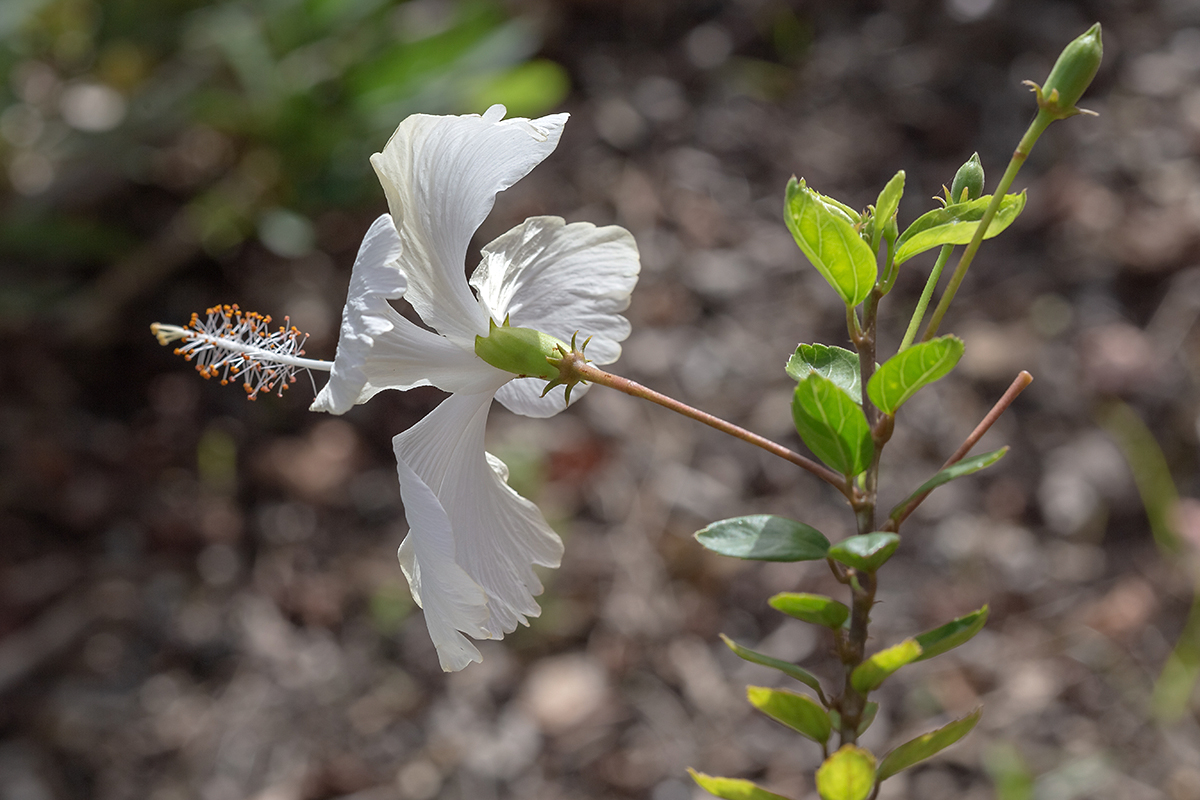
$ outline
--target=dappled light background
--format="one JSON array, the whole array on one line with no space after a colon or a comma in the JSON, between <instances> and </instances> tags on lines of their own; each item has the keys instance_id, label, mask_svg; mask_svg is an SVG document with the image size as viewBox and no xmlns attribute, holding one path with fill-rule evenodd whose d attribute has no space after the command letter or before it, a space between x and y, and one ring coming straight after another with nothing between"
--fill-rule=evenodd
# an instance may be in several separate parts
<instances>
[{"instance_id":1,"label":"dappled light background","mask_svg":"<svg viewBox=\"0 0 1200 800\"><path fill-rule=\"evenodd\" d=\"M353 252L385 201L366 160L409 112L474 113L501 101L515 114L572 113L558 152L499 200L472 250L534 213L628 227L638 240L644 268L628 314L635 328L614 370L797 448L783 363L798 342L846 343L841 302L802 258L781 220L783 189L790 175L862 208L898 168L908 173L901 225L932 207L932 197L976 149L994 185L1033 111L1023 79L1043 80L1061 47L1097 19L1104 24L1105 64L1082 105L1101 114L1053 125L1015 184L1030 191L1026 213L979 257L944 328L967 340L961 369L907 406L885 459L884 502L898 500L938 468L1022 367L1036 380L979 448L1014 447L994 470L940 489L907 525L901 549L883 574L873 630L880 646L990 603L989 627L966 647L901 672L880 691L883 710L865 740L877 752L984 704L977 731L937 760L887 781L881 799L1186 799L1200 796L1200 742L1186 668L1155 707L1151 694L1192 604L1196 482L1200 289L1200 6L1187 0L892 0L888 2L532 0L8 0L0 5L0 794L5 800L325 800L700 798L684 769L749 777L795 800L811 798L819 752L745 704L743 685L783 680L728 653L717 633L836 679L828 641L765 606L776 591L838 592L823 565L744 564L702 551L690 534L720 516L772 511L811 523L834 540L851 533L851 517L833 492L790 465L657 408L597 387L572 411L544 421L493 411L488 446L511 466L513 487L537 502L567 543L562 569L546 573L541 618L499 643L483 643L484 663L444 676L394 557L405 527L389 440L441 401L434 389L384 394L339 419L310 413L308 382L249 404L241 391L202 380L148 331L225 301L291 321L309 334L308 355L332 358ZM908 261L882 315L883 355L893 353L932 259ZM1185 502L1151 491L1150 518L1134 481L1165 489L1153 466L1165 458Z\"/></svg>"}]
</instances>

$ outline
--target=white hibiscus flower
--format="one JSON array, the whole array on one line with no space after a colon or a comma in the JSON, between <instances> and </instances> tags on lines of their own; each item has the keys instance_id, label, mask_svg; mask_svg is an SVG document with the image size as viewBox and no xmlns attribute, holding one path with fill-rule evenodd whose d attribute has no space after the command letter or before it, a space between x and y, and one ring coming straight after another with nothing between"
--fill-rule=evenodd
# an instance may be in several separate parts
<instances>
[{"instance_id":1,"label":"white hibiscus flower","mask_svg":"<svg viewBox=\"0 0 1200 800\"><path fill-rule=\"evenodd\" d=\"M499 638L541 612L533 598L543 590L533 566L558 567L563 544L534 505L507 486L507 467L483 448L486 420L493 397L515 413L546 418L565 408L564 386L542 395L546 380L519 377L487 363L475 354L476 337L488 337L494 323L534 329L563 340L591 336L586 354L599 365L615 362L631 328L623 316L640 268L634 237L620 227L565 222L557 217L532 217L487 245L468 285L464 262L471 237L493 207L495 196L527 174L555 149L568 115L503 120L504 106L494 106L481 116L412 116L403 121L384 149L371 159L387 195L390 213L377 219L365 237L354 266L331 377L311 408L340 414L382 390L432 385L451 393L432 413L393 439L409 532L399 549L399 559L415 600L421 606L443 670L458 670L482 657L469 638ZM387 301L404 297L431 331L403 318ZM587 388L580 384L570 398L573 403Z\"/></svg>"}]
</instances>

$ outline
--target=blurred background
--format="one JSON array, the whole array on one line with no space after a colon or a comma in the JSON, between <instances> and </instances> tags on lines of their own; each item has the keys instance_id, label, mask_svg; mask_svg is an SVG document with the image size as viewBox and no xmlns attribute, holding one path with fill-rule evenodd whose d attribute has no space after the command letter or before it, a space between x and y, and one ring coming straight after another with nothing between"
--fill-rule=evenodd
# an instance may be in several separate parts
<instances>
[{"instance_id":1,"label":"blurred background","mask_svg":"<svg viewBox=\"0 0 1200 800\"><path fill-rule=\"evenodd\" d=\"M978 448L1014 447L995 469L938 490L906 526L902 548L884 573L873 631L880 646L990 603L989 627L966 647L898 673L882 690L883 711L865 739L877 752L984 704L981 726L943 757L887 781L881 799L1193 799L1200 796L1200 730L1190 701L1200 650L1200 621L1190 621L1200 514L1195 503L1200 292L1200 5L1193 0L901 0L833 3L801 0L406 0L6 0L0 7L0 737L0 799L198 800L700 798L684 768L751 778L795 800L810 798L819 752L745 704L743 685L783 680L731 656L716 633L835 677L827 640L765 606L775 591L839 592L823 566L745 564L703 552L690 534L720 516L772 511L811 523L835 540L850 533L851 517L833 492L789 465L663 410L602 389L551 421L492 412L489 448L511 465L513 485L540 505L567 542L562 569L547 573L542 617L499 643L483 643L484 663L444 676L394 558L405 529L389 440L441 401L435 389L384 394L339 419L308 413L309 386L248 404L242 392L203 381L148 332L222 301L283 317L310 333L309 355L331 358L354 251L385 201L366 160L409 112L472 113L503 101L514 115L573 114L557 152L500 200L475 241L480 246L531 214L627 226L642 249L643 273L628 314L635 329L615 370L797 448L783 363L799 341L845 344L844 314L834 294L803 260L781 220L783 186L792 174L858 208L900 167L908 172L900 224L913 220L976 149L994 185L1035 106L1021 79L1043 80L1061 47L1097 19L1104 24L1105 64L1082 105L1101 114L1053 125L1014 184L1030 194L1019 222L983 249L945 326L968 342L960 369L906 407L885 460L884 501L896 502L942 463L1022 367L1036 380ZM882 311L882 355L893 352L934 254L909 261Z\"/></svg>"}]
</instances>

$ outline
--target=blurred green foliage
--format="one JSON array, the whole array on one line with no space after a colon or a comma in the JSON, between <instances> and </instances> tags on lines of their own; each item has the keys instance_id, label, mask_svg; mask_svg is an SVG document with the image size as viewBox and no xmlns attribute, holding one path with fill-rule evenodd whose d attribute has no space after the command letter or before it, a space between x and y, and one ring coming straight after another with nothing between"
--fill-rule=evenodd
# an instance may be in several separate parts
<instances>
[{"instance_id":1,"label":"blurred green foliage","mask_svg":"<svg viewBox=\"0 0 1200 800\"><path fill-rule=\"evenodd\" d=\"M0 88L0 161L7 175L0 254L21 259L106 263L148 236L123 208L104 207L104 199L132 190L166 190L158 205L183 209L173 223L179 234L219 257L253 235L282 257L302 256L314 243L313 221L327 209L353 208L380 198L367 157L380 149L401 119L412 112L445 113L481 112L492 102L506 102L511 115L531 116L548 111L567 96L568 78L559 64L531 59L540 46L540 33L532 20L512 17L500 0L5 0L0 5L0 69L8 78Z\"/></svg>"}]
</instances>

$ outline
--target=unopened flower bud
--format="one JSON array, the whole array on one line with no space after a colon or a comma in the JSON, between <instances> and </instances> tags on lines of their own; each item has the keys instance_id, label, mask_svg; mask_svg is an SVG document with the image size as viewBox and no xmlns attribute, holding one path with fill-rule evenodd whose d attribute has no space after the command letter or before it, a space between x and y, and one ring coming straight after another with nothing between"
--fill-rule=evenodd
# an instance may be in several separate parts
<instances>
[{"instance_id":1,"label":"unopened flower bud","mask_svg":"<svg viewBox=\"0 0 1200 800\"><path fill-rule=\"evenodd\" d=\"M1042 97L1050 109L1065 116L1077 112L1075 105L1094 78L1101 63L1103 50L1100 24L1096 23L1087 31L1068 44L1060 55L1041 89ZM1057 90L1057 98L1053 97Z\"/></svg>"},{"instance_id":2,"label":"unopened flower bud","mask_svg":"<svg viewBox=\"0 0 1200 800\"><path fill-rule=\"evenodd\" d=\"M950 195L950 203L959 203L979 198L983 192L985 181L984 171L977 151L972 157L959 168L953 180ZM962 196L965 190L966 196Z\"/></svg>"},{"instance_id":3,"label":"unopened flower bud","mask_svg":"<svg viewBox=\"0 0 1200 800\"><path fill-rule=\"evenodd\" d=\"M555 337L530 328L511 327L507 322L498 326L492 319L488 337L476 336L475 352L482 360L495 367L522 377L534 377L550 380L559 379L560 369L549 362L550 358L560 359L563 354L571 352L570 346Z\"/></svg>"}]
</instances>

